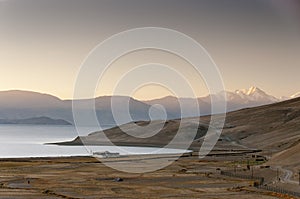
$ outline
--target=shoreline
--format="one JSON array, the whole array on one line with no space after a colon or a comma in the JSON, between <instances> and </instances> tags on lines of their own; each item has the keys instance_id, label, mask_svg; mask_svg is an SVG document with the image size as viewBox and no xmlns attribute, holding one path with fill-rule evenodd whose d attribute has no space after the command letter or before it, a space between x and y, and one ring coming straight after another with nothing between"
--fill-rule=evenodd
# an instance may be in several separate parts
<instances>
[{"instance_id":1,"label":"shoreline","mask_svg":"<svg viewBox=\"0 0 300 199\"><path fill-rule=\"evenodd\" d=\"M80 155L75 155L73 156L52 156L36 157L0 157L0 162L5 161L15 160L16 161L32 160L36 160L51 159L57 159L74 158L85 158L92 157L94 156L86 155L88 156Z\"/></svg>"},{"instance_id":2,"label":"shoreline","mask_svg":"<svg viewBox=\"0 0 300 199\"><path fill-rule=\"evenodd\" d=\"M106 159L112 159L111 157L107 158L101 158L96 156L98 155L87 154L85 155L61 155L55 156L55 155L45 156L41 156L21 157L0 157L0 163L1 161L12 160L34 160L51 159L55 159L74 158L87 158ZM171 153L173 152L165 153L134 153L124 154L120 154L120 156L115 158L133 157L144 156L176 156L181 157L188 156L194 152L192 150L188 150L186 151L181 153L177 152ZM178 150L176 149L172 149L168 148L168 149L173 150Z\"/></svg>"}]
</instances>

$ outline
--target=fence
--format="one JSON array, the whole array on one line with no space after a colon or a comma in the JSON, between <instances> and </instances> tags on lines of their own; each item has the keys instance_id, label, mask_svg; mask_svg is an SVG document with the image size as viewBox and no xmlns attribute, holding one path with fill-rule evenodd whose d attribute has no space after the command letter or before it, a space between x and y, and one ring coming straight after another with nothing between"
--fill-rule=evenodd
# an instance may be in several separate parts
<instances>
[{"instance_id":1,"label":"fence","mask_svg":"<svg viewBox=\"0 0 300 199\"><path fill-rule=\"evenodd\" d=\"M264 183L264 179L263 177L259 177L250 175L241 174L233 173L225 171L221 171L221 175L225 175L231 177L235 177L245 179L257 180L258 182L259 183L254 183L255 187L259 189L263 189L265 190L274 192L287 195L293 196L300 197L300 193L298 192L291 191L283 189L284 188L277 187L273 187L265 185L263 185Z\"/></svg>"},{"instance_id":2,"label":"fence","mask_svg":"<svg viewBox=\"0 0 300 199\"><path fill-rule=\"evenodd\" d=\"M260 185L258 186L257 187L257 188L266 190L274 192L283 194L288 195L299 197L300 197L300 193L298 192L291 191L283 189L283 188L278 187L274 187L268 186Z\"/></svg>"},{"instance_id":3,"label":"fence","mask_svg":"<svg viewBox=\"0 0 300 199\"><path fill-rule=\"evenodd\" d=\"M247 175L243 174L233 173L225 171L221 171L221 175L225 175L231 177L235 177L245 179L257 180L258 181L258 185L263 185L264 181L264 178L263 177L259 177L251 175Z\"/></svg>"}]
</instances>

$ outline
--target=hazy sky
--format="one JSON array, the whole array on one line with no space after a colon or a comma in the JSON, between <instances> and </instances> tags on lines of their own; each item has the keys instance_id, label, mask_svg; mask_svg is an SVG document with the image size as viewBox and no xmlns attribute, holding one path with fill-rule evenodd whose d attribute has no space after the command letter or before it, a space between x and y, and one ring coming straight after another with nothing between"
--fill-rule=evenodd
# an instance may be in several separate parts
<instances>
[{"instance_id":1,"label":"hazy sky","mask_svg":"<svg viewBox=\"0 0 300 199\"><path fill-rule=\"evenodd\" d=\"M72 98L74 83L81 64L89 52L99 43L113 34L133 28L150 26L170 28L185 33L196 40L205 47L219 68L223 77L226 90L232 90L249 87L255 85L276 96L288 96L300 91L299 77L300 69L300 1L296 0L205 0L103 0L92 1L85 0L0 0L0 90L21 89L48 93L63 98ZM146 99L170 94L161 89L150 88L136 92L135 97ZM112 91L104 85L103 89L98 90L98 95L109 95ZM112 79L122 65L121 59L110 75ZM203 86L199 86L197 96L206 94ZM142 54L137 54L135 58L143 61Z\"/></svg>"}]
</instances>

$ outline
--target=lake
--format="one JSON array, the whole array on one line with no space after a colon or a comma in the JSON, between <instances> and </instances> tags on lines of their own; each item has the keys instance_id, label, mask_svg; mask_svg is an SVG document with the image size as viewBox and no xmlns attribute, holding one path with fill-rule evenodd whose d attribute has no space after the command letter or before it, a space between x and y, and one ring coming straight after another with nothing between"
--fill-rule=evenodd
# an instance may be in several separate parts
<instances>
[{"instance_id":1,"label":"lake","mask_svg":"<svg viewBox=\"0 0 300 199\"><path fill-rule=\"evenodd\" d=\"M132 154L160 154L183 153L183 150L171 149L164 149L148 147L127 147L105 146L89 146L88 149L84 146L67 146L47 145L44 143L51 143L71 140L78 136L77 132L74 126L41 125L0 125L0 158L9 158L32 157L44 157L77 156L90 156L90 151L104 151L117 152L123 155ZM96 127L84 127L84 131L87 134L100 130Z\"/></svg>"}]
</instances>

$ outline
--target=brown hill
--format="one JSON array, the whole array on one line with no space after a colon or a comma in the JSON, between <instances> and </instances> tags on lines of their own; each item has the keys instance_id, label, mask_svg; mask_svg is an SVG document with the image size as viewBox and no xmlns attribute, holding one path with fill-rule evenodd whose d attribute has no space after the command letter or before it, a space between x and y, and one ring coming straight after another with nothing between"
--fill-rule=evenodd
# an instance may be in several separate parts
<instances>
[{"instance_id":1,"label":"brown hill","mask_svg":"<svg viewBox=\"0 0 300 199\"><path fill-rule=\"evenodd\" d=\"M239 143L248 147L274 151L281 151L294 145L300 141L300 98L295 99L278 103L264 106L241 110L233 112L227 114L226 121L226 125L232 128L225 128L222 134L231 138Z\"/></svg>"},{"instance_id":2,"label":"brown hill","mask_svg":"<svg viewBox=\"0 0 300 199\"><path fill-rule=\"evenodd\" d=\"M227 114L226 121L221 137L216 147L226 150L235 149L238 147L256 149L262 150L264 154L271 156L279 163L285 166L295 168L300 166L300 161L300 98L274 104L268 105L231 112ZM105 145L105 141L101 137L104 133L115 145L144 146L153 146L162 147L167 145L177 133L181 120L170 120L165 123L162 121L155 121L152 125L156 126L163 125L162 131L149 138L137 138L124 133L122 129L130 130L140 136L146 136L152 134L151 128L142 131L132 123L126 124L120 127L116 127L105 131L92 133L85 137L77 138L71 142L61 143L62 144L75 145L82 144L81 139L86 144L94 145L96 144ZM190 149L197 150L201 145L201 139L206 133L210 117L200 117L201 126L196 125L199 118L190 118L182 120L181 133L180 137L182 142L178 142L172 146L180 148L185 145L183 143L188 137L193 136L190 129L197 128L198 132ZM136 122L137 125L144 126L148 124L147 122Z\"/></svg>"}]
</instances>

